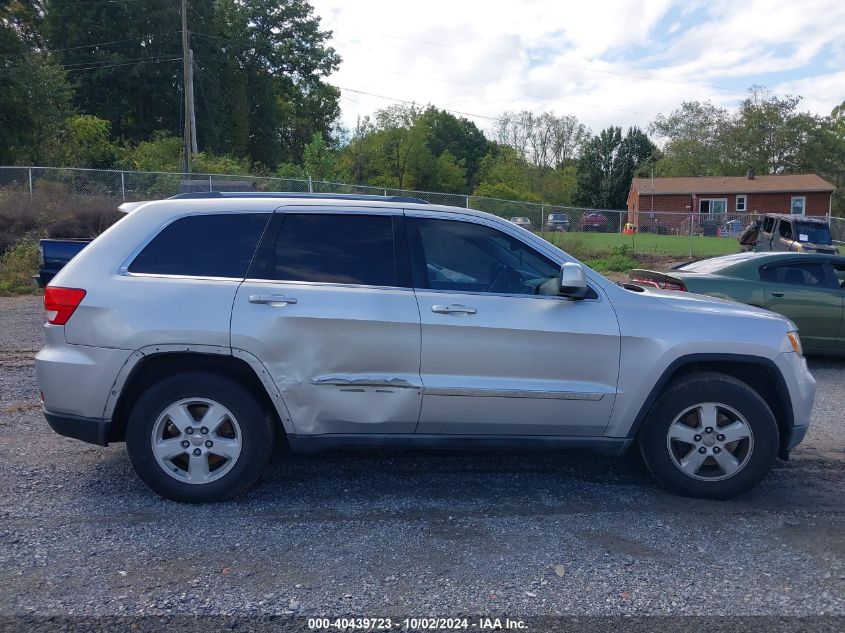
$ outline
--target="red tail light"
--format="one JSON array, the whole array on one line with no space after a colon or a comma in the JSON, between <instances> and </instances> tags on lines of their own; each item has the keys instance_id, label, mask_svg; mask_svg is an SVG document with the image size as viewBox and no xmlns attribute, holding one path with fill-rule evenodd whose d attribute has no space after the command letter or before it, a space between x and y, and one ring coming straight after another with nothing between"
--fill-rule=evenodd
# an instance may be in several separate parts
<instances>
[{"instance_id":1,"label":"red tail light","mask_svg":"<svg viewBox=\"0 0 845 633\"><path fill-rule=\"evenodd\" d=\"M65 325L78 306L86 295L86 291L81 289L56 287L46 286L44 296L44 306L47 313L47 319L48 323L56 325Z\"/></svg>"}]
</instances>

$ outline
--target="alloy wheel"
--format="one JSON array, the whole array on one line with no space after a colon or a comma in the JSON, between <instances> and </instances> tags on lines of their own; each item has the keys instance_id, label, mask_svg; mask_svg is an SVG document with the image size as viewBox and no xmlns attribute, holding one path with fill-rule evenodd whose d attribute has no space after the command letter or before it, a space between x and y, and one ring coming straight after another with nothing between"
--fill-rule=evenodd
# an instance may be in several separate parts
<instances>
[{"instance_id":1,"label":"alloy wheel","mask_svg":"<svg viewBox=\"0 0 845 633\"><path fill-rule=\"evenodd\" d=\"M750 425L738 411L724 404L714 402L698 403L687 408L677 416L669 427L667 435L667 447L673 463L688 476L702 481L718 481L734 476L749 462L753 449L753 435Z\"/></svg>"},{"instance_id":2,"label":"alloy wheel","mask_svg":"<svg viewBox=\"0 0 845 633\"><path fill-rule=\"evenodd\" d=\"M240 427L234 415L223 405L211 399L198 397L181 400L172 404L161 413L153 427L151 436L152 450L158 465L171 476L180 481L192 484L205 484L219 479L229 472L238 460L242 446L242 436Z\"/></svg>"}]
</instances>

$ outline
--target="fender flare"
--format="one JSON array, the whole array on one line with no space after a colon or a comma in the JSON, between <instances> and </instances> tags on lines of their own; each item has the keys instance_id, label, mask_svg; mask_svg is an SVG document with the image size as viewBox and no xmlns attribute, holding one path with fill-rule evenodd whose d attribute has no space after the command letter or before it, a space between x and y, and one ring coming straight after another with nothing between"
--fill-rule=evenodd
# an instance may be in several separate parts
<instances>
[{"instance_id":1,"label":"fender flare","mask_svg":"<svg viewBox=\"0 0 845 633\"><path fill-rule=\"evenodd\" d=\"M145 346L134 351L127 359L119 371L111 388L101 417L105 420L111 420L120 397L128 381L142 359L153 355L173 353L193 353L233 357L246 362L263 386L275 409L286 433L290 435L295 434L295 429L288 409L274 380L262 362L254 355L244 350L222 346L174 344L162 344Z\"/></svg>"},{"instance_id":2,"label":"fender flare","mask_svg":"<svg viewBox=\"0 0 845 633\"><path fill-rule=\"evenodd\" d=\"M700 362L726 362L761 365L772 371L778 382L777 386L778 392L784 400L784 408L786 416L785 423L790 428L794 426L794 419L791 399L786 382L780 370L773 360L764 357L741 354L711 353L701 353L681 356L673 361L663 372L643 403L627 435L629 439L635 438L651 409L675 373L684 366Z\"/></svg>"}]
</instances>

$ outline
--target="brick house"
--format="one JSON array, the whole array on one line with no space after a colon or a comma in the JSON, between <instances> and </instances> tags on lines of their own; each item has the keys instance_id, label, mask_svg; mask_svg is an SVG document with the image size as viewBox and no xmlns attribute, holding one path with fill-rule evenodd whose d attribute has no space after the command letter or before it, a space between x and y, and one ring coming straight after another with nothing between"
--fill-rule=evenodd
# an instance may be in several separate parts
<instances>
[{"instance_id":1,"label":"brick house","mask_svg":"<svg viewBox=\"0 0 845 633\"><path fill-rule=\"evenodd\" d=\"M815 174L800 174L756 176L750 169L746 177L687 177L665 178L634 178L627 198L628 222L647 231L650 224L659 225L671 233L688 229L691 221L695 227L708 218L716 219L720 217L745 219L746 215L772 212L819 216L829 215L834 186Z\"/></svg>"}]
</instances>

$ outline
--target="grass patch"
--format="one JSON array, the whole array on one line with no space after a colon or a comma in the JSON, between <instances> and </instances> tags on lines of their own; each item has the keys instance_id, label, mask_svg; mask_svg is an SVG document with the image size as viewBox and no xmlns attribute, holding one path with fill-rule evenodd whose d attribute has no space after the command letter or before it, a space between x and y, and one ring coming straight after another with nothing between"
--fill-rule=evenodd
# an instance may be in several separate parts
<instances>
[{"instance_id":1,"label":"grass patch","mask_svg":"<svg viewBox=\"0 0 845 633\"><path fill-rule=\"evenodd\" d=\"M30 294L34 294L41 291L32 283L31 276L38 271L39 255L37 244L32 241L26 240L18 243L7 250L0 259L0 295L4 296Z\"/></svg>"},{"instance_id":2,"label":"grass patch","mask_svg":"<svg viewBox=\"0 0 845 633\"><path fill-rule=\"evenodd\" d=\"M573 233L548 232L539 234L545 239L578 259L602 258L613 252L615 247L626 246L635 254L686 257L709 257L737 253L741 250L737 240L732 238L707 237L699 236L643 234L627 235L619 233Z\"/></svg>"},{"instance_id":3,"label":"grass patch","mask_svg":"<svg viewBox=\"0 0 845 633\"><path fill-rule=\"evenodd\" d=\"M625 244L619 244L614 246L609 254L601 257L591 256L587 256L583 258L579 257L585 264L600 273L621 272L626 272L634 268L638 267L639 263L631 252L631 249ZM575 245L579 251L584 252L584 245L580 243Z\"/></svg>"}]
</instances>

